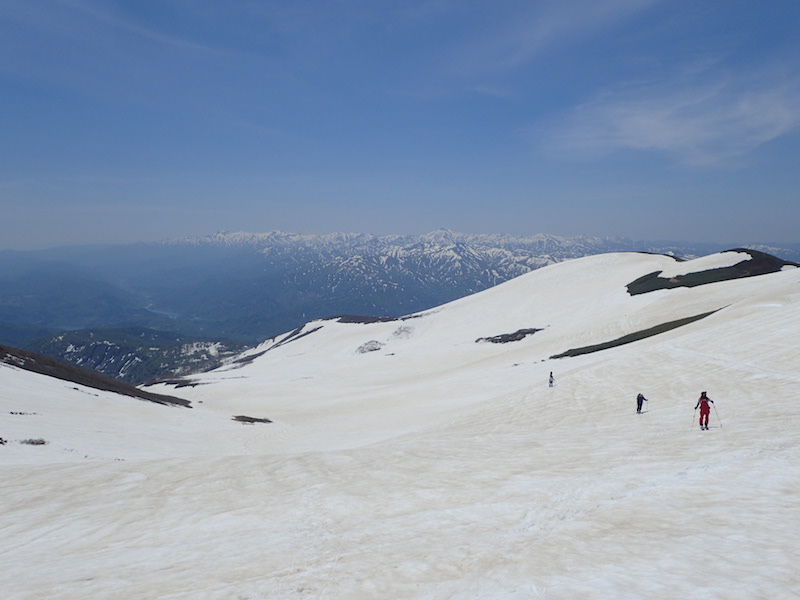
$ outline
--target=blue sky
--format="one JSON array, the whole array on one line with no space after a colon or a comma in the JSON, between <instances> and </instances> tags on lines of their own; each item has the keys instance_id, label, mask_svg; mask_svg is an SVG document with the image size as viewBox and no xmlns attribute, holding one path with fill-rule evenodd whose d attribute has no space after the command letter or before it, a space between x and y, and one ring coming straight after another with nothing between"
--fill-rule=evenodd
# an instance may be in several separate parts
<instances>
[{"instance_id":1,"label":"blue sky","mask_svg":"<svg viewBox=\"0 0 800 600\"><path fill-rule=\"evenodd\" d=\"M227 231L422 233L439 228L478 233L619 235L633 238L744 243L759 241L799 242L800 215L800 3L795 0L501 0L466 2L462 0L291 0L28 0L0 3L0 248L24 249L69 244L145 241Z\"/></svg>"}]
</instances>

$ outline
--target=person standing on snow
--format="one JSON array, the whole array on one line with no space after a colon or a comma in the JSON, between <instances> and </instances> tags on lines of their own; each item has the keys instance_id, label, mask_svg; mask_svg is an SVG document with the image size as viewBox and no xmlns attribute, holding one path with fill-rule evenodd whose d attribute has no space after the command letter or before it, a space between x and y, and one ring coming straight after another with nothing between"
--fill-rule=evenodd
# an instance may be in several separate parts
<instances>
[{"instance_id":1,"label":"person standing on snow","mask_svg":"<svg viewBox=\"0 0 800 600\"><path fill-rule=\"evenodd\" d=\"M642 412L643 402L648 401L643 395L643 394L639 393L637 397L637 414L639 414Z\"/></svg>"},{"instance_id":2,"label":"person standing on snow","mask_svg":"<svg viewBox=\"0 0 800 600\"><path fill-rule=\"evenodd\" d=\"M695 406L695 411L699 406L700 410L700 417L699 422L702 430L708 430L709 429L708 425L710 410L709 402L713 404L713 400L707 397L707 393L703 391Z\"/></svg>"},{"instance_id":3,"label":"person standing on snow","mask_svg":"<svg viewBox=\"0 0 800 600\"><path fill-rule=\"evenodd\" d=\"M549 379L549 387L554 387L555 383L553 372L550 372Z\"/></svg>"}]
</instances>

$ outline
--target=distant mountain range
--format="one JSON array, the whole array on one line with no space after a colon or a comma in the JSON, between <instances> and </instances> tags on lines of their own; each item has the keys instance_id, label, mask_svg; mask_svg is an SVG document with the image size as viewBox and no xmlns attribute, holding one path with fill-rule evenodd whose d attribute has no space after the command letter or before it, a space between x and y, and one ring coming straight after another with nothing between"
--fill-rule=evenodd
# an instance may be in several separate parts
<instances>
[{"instance_id":1,"label":"distant mountain range","mask_svg":"<svg viewBox=\"0 0 800 600\"><path fill-rule=\"evenodd\" d=\"M73 365L135 384L145 383L153 379L165 379L203 371L221 365L225 359L233 356L246 349L246 345L235 342L224 342L192 339L175 333L134 327L130 328L88 329L63 332L35 340L27 345L28 350L62 360Z\"/></svg>"},{"instance_id":2,"label":"distant mountain range","mask_svg":"<svg viewBox=\"0 0 800 600\"><path fill-rule=\"evenodd\" d=\"M366 234L225 233L154 244L70 247L28 252L0 251L0 343L34 350L135 383L213 366L245 345L251 345L293 329L312 319L341 315L400 316L436 306L488 288L548 264L589 255L621 251L658 253L690 258L724 250L739 244L729 245L639 241L621 238L565 237L543 234L526 237L495 234L467 234L441 230L422 235L377 236ZM800 261L800 245L782 247L766 244L748 244L752 248L792 261Z\"/></svg>"}]
</instances>

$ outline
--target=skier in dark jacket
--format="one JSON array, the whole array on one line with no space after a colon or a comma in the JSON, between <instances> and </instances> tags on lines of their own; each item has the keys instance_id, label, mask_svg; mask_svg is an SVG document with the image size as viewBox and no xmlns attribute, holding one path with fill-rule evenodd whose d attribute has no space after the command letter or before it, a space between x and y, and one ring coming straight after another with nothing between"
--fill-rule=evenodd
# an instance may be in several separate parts
<instances>
[{"instance_id":1,"label":"skier in dark jacket","mask_svg":"<svg viewBox=\"0 0 800 600\"><path fill-rule=\"evenodd\" d=\"M643 402L648 401L643 395L643 394L639 393L636 400L637 400L637 414L639 414L642 412Z\"/></svg>"},{"instance_id":2,"label":"skier in dark jacket","mask_svg":"<svg viewBox=\"0 0 800 600\"><path fill-rule=\"evenodd\" d=\"M707 397L707 393L703 391L695 406L695 411L699 406L700 410L700 417L699 422L702 430L707 430L709 429L708 425L710 410L709 402L713 404L713 400Z\"/></svg>"}]
</instances>

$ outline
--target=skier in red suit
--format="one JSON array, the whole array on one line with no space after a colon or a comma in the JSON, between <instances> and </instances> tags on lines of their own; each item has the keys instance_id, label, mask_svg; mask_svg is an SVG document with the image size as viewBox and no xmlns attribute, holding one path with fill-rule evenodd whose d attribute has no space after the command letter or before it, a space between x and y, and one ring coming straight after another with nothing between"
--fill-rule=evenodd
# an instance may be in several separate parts
<instances>
[{"instance_id":1,"label":"skier in red suit","mask_svg":"<svg viewBox=\"0 0 800 600\"><path fill-rule=\"evenodd\" d=\"M708 430L708 425L710 410L709 402L713 404L713 400L707 397L705 390L701 395L696 404L695 409L700 408L700 417L699 421L701 430Z\"/></svg>"}]
</instances>

